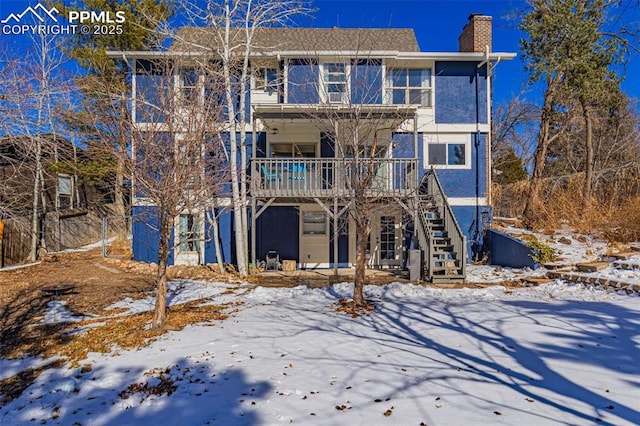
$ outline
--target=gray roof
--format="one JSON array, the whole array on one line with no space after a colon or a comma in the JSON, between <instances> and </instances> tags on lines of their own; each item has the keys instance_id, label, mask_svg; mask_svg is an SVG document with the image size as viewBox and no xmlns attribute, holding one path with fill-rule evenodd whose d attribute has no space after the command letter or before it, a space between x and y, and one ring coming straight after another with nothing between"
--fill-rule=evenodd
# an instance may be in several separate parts
<instances>
[{"instance_id":1,"label":"gray roof","mask_svg":"<svg viewBox=\"0 0 640 426\"><path fill-rule=\"evenodd\" d=\"M271 52L296 51L308 53L318 52L337 51L367 52L371 51L398 52L420 52L413 29L394 29L390 28L380 29L312 28L257 28L253 40L253 51L266 53ZM220 36L215 28L184 27L179 30L169 51L178 52L200 52L210 49L215 50L216 42ZM244 33L242 29L233 29L232 38L236 45L241 43L244 38Z\"/></svg>"}]
</instances>

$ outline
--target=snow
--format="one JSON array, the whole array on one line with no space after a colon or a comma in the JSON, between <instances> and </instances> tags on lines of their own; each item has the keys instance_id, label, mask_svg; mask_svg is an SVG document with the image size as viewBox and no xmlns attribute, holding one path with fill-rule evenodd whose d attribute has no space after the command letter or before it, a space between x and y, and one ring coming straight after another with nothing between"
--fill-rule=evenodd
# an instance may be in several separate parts
<instances>
[{"instance_id":1,"label":"snow","mask_svg":"<svg viewBox=\"0 0 640 426\"><path fill-rule=\"evenodd\" d=\"M61 323L66 322L75 322L82 321L86 317L76 315L71 312L67 310L65 301L58 301L54 300L48 302L44 317L44 323L49 324Z\"/></svg>"},{"instance_id":2,"label":"snow","mask_svg":"<svg viewBox=\"0 0 640 426\"><path fill-rule=\"evenodd\" d=\"M352 283L340 283L324 288L265 288L193 281L170 282L171 303L202 299L202 303L244 301L225 321L192 326L167 334L146 348L106 355L92 353L82 364L91 364L91 370L71 367L45 370L20 397L0 408L0 425L46 424L117 425L177 424L262 425L299 424L310 425L433 425L536 424L602 424L631 425L640 423L640 362L640 298L560 281L529 288L439 289L400 283L365 287L366 296L376 304L376 312L355 318L334 311L335 302L352 291ZM42 360L0 360L1 378ZM151 299L122 301L113 307L124 307L133 312L151 308Z\"/></svg>"}]
</instances>

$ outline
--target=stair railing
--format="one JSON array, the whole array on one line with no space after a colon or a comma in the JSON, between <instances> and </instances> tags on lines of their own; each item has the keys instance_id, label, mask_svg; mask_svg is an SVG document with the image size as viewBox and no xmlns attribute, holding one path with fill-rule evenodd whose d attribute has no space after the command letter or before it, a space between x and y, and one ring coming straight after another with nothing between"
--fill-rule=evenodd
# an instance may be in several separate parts
<instances>
[{"instance_id":1,"label":"stair railing","mask_svg":"<svg viewBox=\"0 0 640 426\"><path fill-rule=\"evenodd\" d=\"M434 234L428 224L425 216L431 211L427 207L428 202L421 200L418 203L418 241L423 250L423 259L425 263L424 267L426 267L427 271L424 277L426 280L431 281L435 264L435 260L432 255L433 249Z\"/></svg>"},{"instance_id":2,"label":"stair railing","mask_svg":"<svg viewBox=\"0 0 640 426\"><path fill-rule=\"evenodd\" d=\"M466 238L462 232L460 227L447 200L445 193L434 169L432 169L425 174L421 186L421 190L426 191L424 194L432 198L434 201L444 225L445 229L459 260L459 274L465 276L466 274ZM428 277L432 279L433 273L434 261L430 256ZM424 214L420 211L421 220L424 221Z\"/></svg>"}]
</instances>

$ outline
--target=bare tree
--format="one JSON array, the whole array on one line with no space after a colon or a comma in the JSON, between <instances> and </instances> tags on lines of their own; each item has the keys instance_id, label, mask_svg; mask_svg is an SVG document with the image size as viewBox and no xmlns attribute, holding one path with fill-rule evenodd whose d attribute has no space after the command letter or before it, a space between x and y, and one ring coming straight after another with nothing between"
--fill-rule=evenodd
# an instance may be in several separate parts
<instances>
[{"instance_id":1,"label":"bare tree","mask_svg":"<svg viewBox=\"0 0 640 426\"><path fill-rule=\"evenodd\" d=\"M153 228L159 234L156 302L153 323L154 328L162 327L166 317L167 265L169 256L174 247L185 247L187 251L202 253L201 246L205 239L201 228L205 212L213 207L215 198L219 196L222 184L228 180L227 169L223 167L220 133L217 125L221 109L218 103L208 101L207 97L217 97L222 89L214 79L205 82L205 73L193 63L176 60L156 60L152 62L153 69L149 75L151 84L137 85L135 104L136 120L131 129L132 145L132 156L127 155L122 160L126 171L132 178L133 191L139 203L144 203L148 206L147 213L139 216L138 220ZM142 71L138 71L137 79L145 77ZM155 104L147 103L148 99L155 99Z\"/></svg>"},{"instance_id":2,"label":"bare tree","mask_svg":"<svg viewBox=\"0 0 640 426\"><path fill-rule=\"evenodd\" d=\"M45 179L47 172L43 162L44 155L52 156L55 163L58 156L57 136L60 126L56 119L55 108L62 106L69 110L70 92L74 90L63 70L66 59L57 47L58 37L53 35L37 34L31 36L28 53L24 58L6 62L3 72L6 84L3 105L12 119L4 123L5 134L14 137L13 141L29 162L22 164L22 171L29 170L32 184L31 197L31 239L30 260L35 261L38 256L38 249L45 246L40 227L41 219L46 212L47 204L45 193Z\"/></svg>"},{"instance_id":3,"label":"bare tree","mask_svg":"<svg viewBox=\"0 0 640 426\"><path fill-rule=\"evenodd\" d=\"M207 69L208 74L221 76L224 91L225 122L230 141L229 157L231 177L231 193L235 227L234 237L239 275L244 276L248 274L247 167L248 125L250 120L247 103L251 80L250 59L254 52L270 46L261 46L256 43L256 33L260 28L283 26L291 23L297 15L308 13L310 10L302 0L208 0L204 2L195 2L188 0L178 2L183 8L187 25L198 28L186 28L173 35L174 41L173 50L177 52L188 52L198 56L201 64Z\"/></svg>"},{"instance_id":4,"label":"bare tree","mask_svg":"<svg viewBox=\"0 0 640 426\"><path fill-rule=\"evenodd\" d=\"M417 192L417 171L409 159L418 157L414 147L414 136L410 138L412 146L400 146L392 140L393 132L403 129L408 132L415 131L415 106L383 105L383 98L393 95L382 93L382 68L380 60L370 56L369 52L356 49L357 55L335 59L335 63L325 64L320 81L315 84L306 84L304 90L312 92L310 99L319 98L319 104L301 104L298 110L310 119L330 142L335 154L335 160L330 171L323 176L333 188L333 206L322 204L325 211L329 211L336 229L343 213L348 215L355 227L356 245L355 273L353 303L358 310L368 306L363 290L366 279L367 258L376 241L370 241L373 217L382 212L389 212L403 205L410 210L410 200ZM412 97L408 104L421 104L424 93L418 90L406 95ZM404 151L403 158L392 158Z\"/></svg>"}]
</instances>

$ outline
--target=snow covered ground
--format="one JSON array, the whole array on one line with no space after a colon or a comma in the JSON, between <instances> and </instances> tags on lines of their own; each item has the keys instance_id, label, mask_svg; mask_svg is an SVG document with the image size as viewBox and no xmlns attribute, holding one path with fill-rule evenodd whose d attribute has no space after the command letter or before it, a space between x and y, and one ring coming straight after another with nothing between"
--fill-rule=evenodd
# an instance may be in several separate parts
<instances>
[{"instance_id":1,"label":"snow covered ground","mask_svg":"<svg viewBox=\"0 0 640 426\"><path fill-rule=\"evenodd\" d=\"M188 281L172 282L172 302L200 299L216 303L233 300L246 302L226 321L194 326L166 335L148 347L109 355L91 354L87 361L93 368L46 369L20 397L0 409L0 425L47 424L74 425L205 425L276 425L293 423L307 425L470 425L501 424L518 425L597 424L626 425L640 424L640 298L557 281L540 287L512 289L497 286L483 289L443 290L404 284L366 287L367 296L376 303L376 312L356 319L334 311L334 302L351 293L352 285L344 283L321 289L294 288L280 289ZM0 380L41 360L0 361ZM135 311L150 309L151 300L126 300L116 305ZM56 304L57 315L65 317Z\"/></svg>"}]
</instances>

